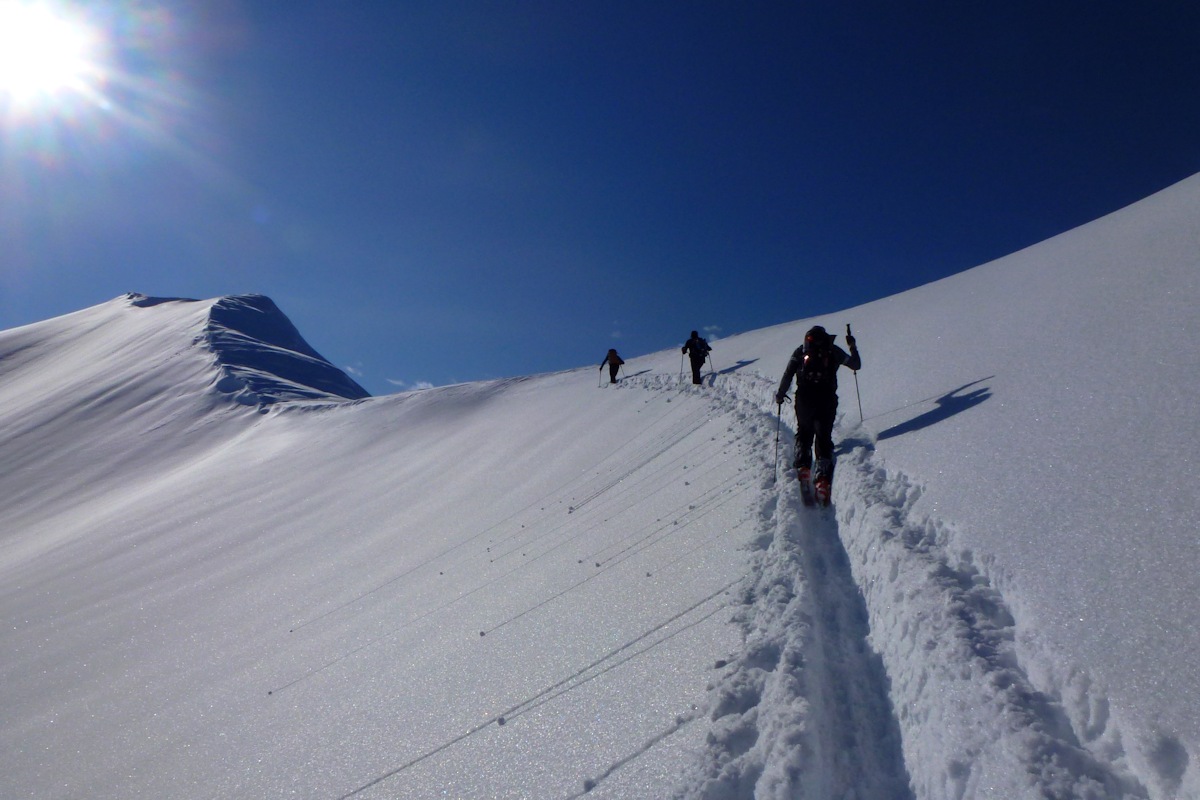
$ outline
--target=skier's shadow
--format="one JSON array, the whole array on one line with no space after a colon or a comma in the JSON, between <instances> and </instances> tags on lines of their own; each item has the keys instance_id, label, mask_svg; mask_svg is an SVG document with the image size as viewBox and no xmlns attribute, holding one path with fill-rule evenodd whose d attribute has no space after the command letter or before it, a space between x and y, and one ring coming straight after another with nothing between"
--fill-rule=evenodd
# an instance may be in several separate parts
<instances>
[{"instance_id":1,"label":"skier's shadow","mask_svg":"<svg viewBox=\"0 0 1200 800\"><path fill-rule=\"evenodd\" d=\"M835 443L834 454L840 457L859 448L863 448L870 452L874 452L875 448L875 442L868 437L864 436L850 436L840 440Z\"/></svg>"},{"instance_id":2,"label":"skier's shadow","mask_svg":"<svg viewBox=\"0 0 1200 800\"><path fill-rule=\"evenodd\" d=\"M629 373L623 374L619 380L623 380L643 375L652 371L649 369L644 369L634 373Z\"/></svg>"},{"instance_id":3,"label":"skier's shadow","mask_svg":"<svg viewBox=\"0 0 1200 800\"><path fill-rule=\"evenodd\" d=\"M714 373L715 374L723 375L730 374L739 370L756 362L758 359L743 360L745 359L739 361L732 366Z\"/></svg>"},{"instance_id":4,"label":"skier's shadow","mask_svg":"<svg viewBox=\"0 0 1200 800\"><path fill-rule=\"evenodd\" d=\"M962 394L967 389L990 379L995 376L989 377L968 383L941 396L933 399L937 407L908 421L882 431L876 436L876 441L880 441L920 430L933 425L983 402L992 396L990 388L984 386Z\"/></svg>"}]
</instances>

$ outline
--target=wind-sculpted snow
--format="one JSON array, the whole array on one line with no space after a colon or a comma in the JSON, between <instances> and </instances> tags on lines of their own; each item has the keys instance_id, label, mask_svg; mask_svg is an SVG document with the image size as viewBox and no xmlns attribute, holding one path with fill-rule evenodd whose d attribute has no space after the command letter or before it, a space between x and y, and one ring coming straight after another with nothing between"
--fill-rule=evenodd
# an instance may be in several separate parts
<instances>
[{"instance_id":1,"label":"wind-sculpted snow","mask_svg":"<svg viewBox=\"0 0 1200 800\"><path fill-rule=\"evenodd\" d=\"M193 301L133 295L0 335L0 795L6 798L401 797L734 800L1193 800L1200 797L1196 611L1195 462L1200 426L1188 425L1199 387L1188 342L1200 303L1199 177L1099 222L974 271L827 318L802 320L717 340L702 387L689 384L677 349L628 359L619 384L598 384L596 367L358 400L263 298ZM861 373L844 377L833 509L802 508L790 473L792 414L772 397L787 358L810 324L852 322L865 358Z\"/></svg>"},{"instance_id":2,"label":"wind-sculpted snow","mask_svg":"<svg viewBox=\"0 0 1200 800\"><path fill-rule=\"evenodd\" d=\"M204 336L225 373L217 388L247 404L269 403L281 400L338 398L361 399L370 396L365 390L313 350L290 322L270 299L260 294L221 298L212 304Z\"/></svg>"}]
</instances>

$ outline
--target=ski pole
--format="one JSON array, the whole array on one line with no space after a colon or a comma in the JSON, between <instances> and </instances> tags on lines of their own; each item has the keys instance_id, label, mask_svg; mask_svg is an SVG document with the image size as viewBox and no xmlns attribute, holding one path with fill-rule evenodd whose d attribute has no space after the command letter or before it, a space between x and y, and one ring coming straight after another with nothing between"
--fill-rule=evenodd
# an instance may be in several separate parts
<instances>
[{"instance_id":1,"label":"ski pole","mask_svg":"<svg viewBox=\"0 0 1200 800\"><path fill-rule=\"evenodd\" d=\"M781 422L782 410L782 401L777 403L777 427L775 439L774 475L776 480L778 476L779 446Z\"/></svg>"},{"instance_id":2,"label":"ski pole","mask_svg":"<svg viewBox=\"0 0 1200 800\"><path fill-rule=\"evenodd\" d=\"M602 388L603 382L602 384L603 378L603 371L604 365L601 365L598 378L598 388Z\"/></svg>"},{"instance_id":3,"label":"ski pole","mask_svg":"<svg viewBox=\"0 0 1200 800\"><path fill-rule=\"evenodd\" d=\"M679 379L682 384L683 379L684 361L684 355L681 351L681 364L679 374Z\"/></svg>"},{"instance_id":4,"label":"ski pole","mask_svg":"<svg viewBox=\"0 0 1200 800\"><path fill-rule=\"evenodd\" d=\"M860 416L860 424L862 424L864 420L861 402L861 396L859 390L857 375L857 371L852 371L854 376L856 388L856 394Z\"/></svg>"},{"instance_id":5,"label":"ski pole","mask_svg":"<svg viewBox=\"0 0 1200 800\"><path fill-rule=\"evenodd\" d=\"M852 370L855 379L856 395L860 417L860 424L864 422L861 401L861 396L857 376L857 370ZM852 337L851 329L849 323L846 324L846 334L848 338Z\"/></svg>"}]
</instances>

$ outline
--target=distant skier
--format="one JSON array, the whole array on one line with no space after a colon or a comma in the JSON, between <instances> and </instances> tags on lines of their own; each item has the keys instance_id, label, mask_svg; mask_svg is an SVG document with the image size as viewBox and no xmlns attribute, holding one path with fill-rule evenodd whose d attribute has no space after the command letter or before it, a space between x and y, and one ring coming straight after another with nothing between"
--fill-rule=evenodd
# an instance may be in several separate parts
<instances>
[{"instance_id":1,"label":"distant skier","mask_svg":"<svg viewBox=\"0 0 1200 800\"><path fill-rule=\"evenodd\" d=\"M600 365L601 370L606 364L609 366L610 378L610 383L615 384L617 381L617 375L620 368L625 362L618 354L616 349L610 349Z\"/></svg>"},{"instance_id":2,"label":"distant skier","mask_svg":"<svg viewBox=\"0 0 1200 800\"><path fill-rule=\"evenodd\" d=\"M700 372L712 349L705 339L699 336L698 331L693 330L690 338L682 348L682 352L689 355L692 372L692 384L702 384Z\"/></svg>"},{"instance_id":3,"label":"distant skier","mask_svg":"<svg viewBox=\"0 0 1200 800\"><path fill-rule=\"evenodd\" d=\"M834 467L832 431L838 403L836 370L843 365L855 371L861 369L861 360L854 337L848 333L846 337L849 354L834 344L835 337L827 333L822 326L814 326L806 333L804 343L793 352L775 395L777 404L784 403L794 377L796 381L795 406L797 420L794 463L806 503L812 501L811 490L822 504L828 504ZM812 474L814 443L816 462L816 475Z\"/></svg>"}]
</instances>

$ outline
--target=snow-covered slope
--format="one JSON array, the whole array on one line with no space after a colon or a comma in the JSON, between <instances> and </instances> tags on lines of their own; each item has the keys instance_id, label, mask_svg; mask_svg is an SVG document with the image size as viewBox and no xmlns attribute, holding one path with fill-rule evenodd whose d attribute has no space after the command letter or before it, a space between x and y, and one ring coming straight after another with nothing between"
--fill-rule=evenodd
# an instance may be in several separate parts
<instances>
[{"instance_id":1,"label":"snow-covered slope","mask_svg":"<svg viewBox=\"0 0 1200 800\"><path fill-rule=\"evenodd\" d=\"M267 297L235 297L205 302L129 295L64 317L0 333L0 439L3 449L0 495L5 498L0 519L11 516L14 523L0 526L0 542L23 541L22 547L44 549L92 516L125 502L120 498L154 491L148 486L204 451L225 446L226 419L241 417L227 400L263 406L279 399L339 401L367 396L363 390L314 352ZM18 525L28 511L35 519Z\"/></svg>"},{"instance_id":2,"label":"snow-covered slope","mask_svg":"<svg viewBox=\"0 0 1200 800\"><path fill-rule=\"evenodd\" d=\"M1194 178L1093 224L973 271L859 308L715 341L715 371L701 388L681 382L676 351L629 359L618 386L599 384L596 368L372 398L312 352L266 297L179 302L132 296L0 335L0 789L2 797L343 797L1032 798L1200 798L1200 637L1190 627L1200 552L1196 538L1193 311L1200 298L1200 180ZM840 332L852 322L866 362L858 376L843 375L839 463L832 511L804 510L783 467L791 457L789 411L780 427L771 395L788 356L813 321Z\"/></svg>"}]
</instances>

